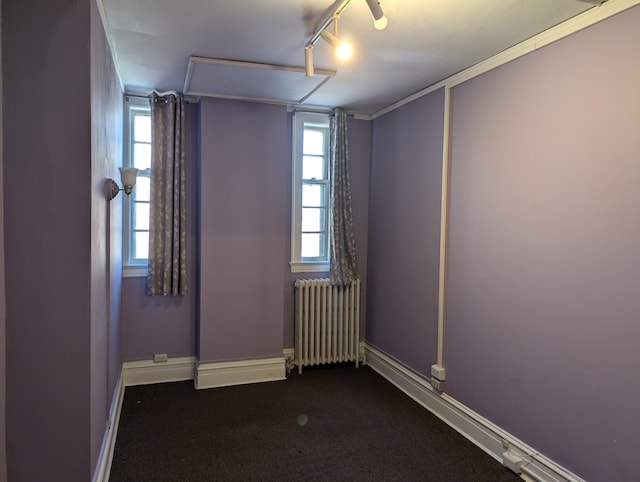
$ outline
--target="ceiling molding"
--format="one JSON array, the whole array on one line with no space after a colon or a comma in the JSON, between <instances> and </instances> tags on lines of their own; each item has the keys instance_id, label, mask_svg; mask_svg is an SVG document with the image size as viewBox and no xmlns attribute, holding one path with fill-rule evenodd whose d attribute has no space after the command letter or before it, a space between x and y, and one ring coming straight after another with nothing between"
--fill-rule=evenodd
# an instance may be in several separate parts
<instances>
[{"instance_id":1,"label":"ceiling molding","mask_svg":"<svg viewBox=\"0 0 640 482\"><path fill-rule=\"evenodd\" d=\"M455 86L545 46L575 33L640 4L640 0L609 0L603 3L522 42L508 49L445 79L419 91L372 114L371 118L375 119L443 87L451 88Z\"/></svg>"},{"instance_id":2,"label":"ceiling molding","mask_svg":"<svg viewBox=\"0 0 640 482\"><path fill-rule=\"evenodd\" d=\"M212 58L200 56L190 56L186 72L183 90L185 94L207 97L222 98L253 101L274 104L288 105L293 104L302 105L320 88L330 79L338 73L334 70L320 69L315 70L317 76L312 78L306 76L306 68L302 67L227 59ZM242 76L242 92L238 91L238 80L225 77L232 71L236 73L246 71L246 75ZM290 80L289 84L294 86L287 92L288 98L277 95L280 86L284 84L283 79Z\"/></svg>"}]
</instances>

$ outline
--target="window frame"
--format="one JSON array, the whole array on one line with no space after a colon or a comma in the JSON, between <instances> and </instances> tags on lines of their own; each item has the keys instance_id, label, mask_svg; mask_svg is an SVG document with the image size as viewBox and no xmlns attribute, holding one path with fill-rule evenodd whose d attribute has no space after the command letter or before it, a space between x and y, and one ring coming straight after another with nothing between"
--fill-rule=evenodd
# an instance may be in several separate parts
<instances>
[{"instance_id":1,"label":"window frame","mask_svg":"<svg viewBox=\"0 0 640 482\"><path fill-rule=\"evenodd\" d=\"M132 196L123 196L123 250L122 254L123 268L123 277L142 277L147 275L148 258L137 258L133 257L134 242L133 240L134 232L134 200ZM123 151L123 165L126 167L133 167L133 159L134 141L132 137L135 116L141 114L151 116L151 107L149 99L130 96L125 96L124 128ZM139 170L137 174L138 178L143 177L150 177L150 169Z\"/></svg>"},{"instance_id":2,"label":"window frame","mask_svg":"<svg viewBox=\"0 0 640 482\"><path fill-rule=\"evenodd\" d=\"M292 161L292 210L291 233L291 258L290 265L292 273L319 272L329 272L329 245L331 209L330 180L331 172L329 150L329 128L330 118L328 113L294 112L293 118ZM324 203L326 211L324 216L325 220L326 244L324 257L314 258L309 257L305 258L301 256L302 220L302 188L304 184L308 185L319 184L325 186L325 196ZM303 168L303 139L305 126L310 126L324 131L326 135L325 140L325 163L327 174L326 180L303 180L302 176Z\"/></svg>"}]
</instances>

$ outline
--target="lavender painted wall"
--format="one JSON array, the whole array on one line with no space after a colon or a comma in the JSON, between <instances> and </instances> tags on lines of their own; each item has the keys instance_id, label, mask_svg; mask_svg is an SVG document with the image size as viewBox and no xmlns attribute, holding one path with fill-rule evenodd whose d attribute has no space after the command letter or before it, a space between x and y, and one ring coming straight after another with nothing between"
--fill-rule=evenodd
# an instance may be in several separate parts
<instances>
[{"instance_id":1,"label":"lavender painted wall","mask_svg":"<svg viewBox=\"0 0 640 482\"><path fill-rule=\"evenodd\" d=\"M443 90L439 90L374 120L369 215L368 296L367 307L367 340L378 348L399 359L418 373L429 374L430 367L436 360L440 206L444 95Z\"/></svg>"},{"instance_id":2,"label":"lavender painted wall","mask_svg":"<svg viewBox=\"0 0 640 482\"><path fill-rule=\"evenodd\" d=\"M199 135L200 117L199 104L187 107L188 138L187 143L188 181L193 184L189 191L194 194L190 202L189 219L192 244L190 260L191 285L193 289L187 298L162 298L145 296L145 282L143 278L124 278L123 283L122 308L122 351L124 361L148 359L155 353L167 353L171 356L190 356L195 354L200 329L195 325L199 302L196 298L199 266L196 241L199 236L196 224L199 209L197 191L200 180L196 181L201 139ZM279 254L280 265L275 278L283 280L282 293L277 294L282 301L282 321L282 347L294 347L294 295L293 286L295 279L314 276L321 277L327 274L308 274L290 273L289 262L290 238L291 154L291 114L287 114L285 123L277 125L278 133L271 136L280 140L278 159L284 163L277 166L280 170L277 186L270 187L278 196L266 195L271 214L279 218L278 225L282 230L277 234L286 243ZM349 119L349 133L354 221L356 230L357 256L363 279L363 292L361 314L361 331L364 335L366 274L369 165L371 136L370 122ZM261 109L259 105L234 102L221 102L226 106L237 110L238 122L258 124L271 122L269 117L274 115L273 108ZM226 182L244 174L232 162L230 166L218 166L215 172L216 182ZM243 156L244 142L226 142L225 148L230 157ZM213 135L209 129L203 137L202 145L212 159L211 143L206 139ZM217 256L215 250L205 246L203 250L205 259ZM202 103L209 114L213 107L207 102ZM204 191L210 190L210 182L206 181L202 187ZM257 175L253 182L259 186L261 179ZM225 130L220 136L227 140L228 136ZM233 210L233 206L226 202L222 204ZM261 150L260 145L255 144L254 148ZM265 144L273 144L271 138Z\"/></svg>"},{"instance_id":3,"label":"lavender painted wall","mask_svg":"<svg viewBox=\"0 0 640 482\"><path fill-rule=\"evenodd\" d=\"M90 476L90 401L91 227L92 201L90 89L90 1L38 1L4 0L2 4L4 133L4 216L6 285L7 441L8 479L14 481L53 480L87 480Z\"/></svg>"},{"instance_id":4,"label":"lavender painted wall","mask_svg":"<svg viewBox=\"0 0 640 482\"><path fill-rule=\"evenodd\" d=\"M290 136L286 107L235 101L203 99L201 107L200 226L200 287L198 356L203 362L282 356L284 314L283 269L287 245L289 198L288 172L290 168Z\"/></svg>"},{"instance_id":5,"label":"lavender painted wall","mask_svg":"<svg viewBox=\"0 0 640 482\"><path fill-rule=\"evenodd\" d=\"M356 258L362 279L361 290L360 328L361 340L365 337L367 270L367 250L368 208L371 144L371 122L362 120L348 119L348 134L353 215L356 244ZM284 348L294 348L294 337L295 315L294 309L295 299L294 283L296 279L305 278L309 279L328 277L328 273L291 273L289 265L290 255L290 221L287 226L287 243L284 267L286 275L284 313L285 317L284 330ZM290 200L291 194L291 170L289 167L287 180L289 188L287 195ZM291 203L288 204L287 219L291 220ZM291 132L291 123L289 123L288 132ZM291 160L290 148L288 155Z\"/></svg>"},{"instance_id":6,"label":"lavender painted wall","mask_svg":"<svg viewBox=\"0 0 640 482\"><path fill-rule=\"evenodd\" d=\"M5 418L6 376L6 365L5 330L6 308L5 285L4 241L4 213L3 190L3 109L2 60L2 1L0 0L0 482L5 482L7 477L6 470L6 441Z\"/></svg>"},{"instance_id":7,"label":"lavender painted wall","mask_svg":"<svg viewBox=\"0 0 640 482\"><path fill-rule=\"evenodd\" d=\"M186 131L185 152L188 198L188 239L189 295L182 297L150 297L145 294L146 279L142 277L124 279L122 285L122 355L124 361L151 359L155 353L167 353L170 357L193 356L196 350L197 268L197 217L198 187L197 174L199 154L199 104L187 104L185 111L185 125Z\"/></svg>"},{"instance_id":8,"label":"lavender painted wall","mask_svg":"<svg viewBox=\"0 0 640 482\"><path fill-rule=\"evenodd\" d=\"M589 481L637 481L636 455L640 442L640 397L638 341L640 337L640 257L638 253L640 234L640 89L640 6L628 11L456 87L453 92L450 238L445 359L449 394Z\"/></svg>"},{"instance_id":9,"label":"lavender painted wall","mask_svg":"<svg viewBox=\"0 0 640 482\"><path fill-rule=\"evenodd\" d=\"M122 194L109 203L105 195L105 178L119 179L118 166L122 165L122 119L123 105L120 85L96 3L92 1L91 6L91 189L91 415L90 445L91 449L91 473L94 472L109 415L109 411L121 365L120 340L120 321L122 253Z\"/></svg>"}]
</instances>

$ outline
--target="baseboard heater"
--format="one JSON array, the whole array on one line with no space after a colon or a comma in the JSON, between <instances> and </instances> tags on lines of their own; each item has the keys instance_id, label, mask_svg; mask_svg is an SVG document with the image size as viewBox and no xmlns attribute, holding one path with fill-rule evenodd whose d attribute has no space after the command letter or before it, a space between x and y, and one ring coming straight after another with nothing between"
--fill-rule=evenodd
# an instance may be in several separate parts
<instances>
[{"instance_id":1,"label":"baseboard heater","mask_svg":"<svg viewBox=\"0 0 640 482\"><path fill-rule=\"evenodd\" d=\"M295 358L293 362L301 373L304 366L346 362L354 362L357 368L359 365L359 323L360 301L360 279L346 286L332 286L328 279L300 279L295 281L296 299Z\"/></svg>"}]
</instances>

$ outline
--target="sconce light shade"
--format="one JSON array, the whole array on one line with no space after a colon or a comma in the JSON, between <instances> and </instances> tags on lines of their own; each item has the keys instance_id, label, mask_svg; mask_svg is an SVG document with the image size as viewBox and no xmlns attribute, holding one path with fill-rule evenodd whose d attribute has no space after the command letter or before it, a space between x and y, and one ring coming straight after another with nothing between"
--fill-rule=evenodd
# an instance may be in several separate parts
<instances>
[{"instance_id":1,"label":"sconce light shade","mask_svg":"<svg viewBox=\"0 0 640 482\"><path fill-rule=\"evenodd\" d=\"M136 179L138 170L137 168L125 168L123 167L119 168L121 177L121 181L123 186L122 190L113 179L109 179L110 183L110 187L109 200L114 199L120 191L124 190L125 194L130 195L133 189L133 187L136 183Z\"/></svg>"},{"instance_id":2,"label":"sconce light shade","mask_svg":"<svg viewBox=\"0 0 640 482\"><path fill-rule=\"evenodd\" d=\"M374 21L374 27L379 30L382 30L386 28L388 24L388 19L384 14L378 0L366 0L372 16Z\"/></svg>"},{"instance_id":3,"label":"sconce light shade","mask_svg":"<svg viewBox=\"0 0 640 482\"><path fill-rule=\"evenodd\" d=\"M136 184L136 180L138 169L136 168L128 168L120 167L119 169L121 176L121 180L123 185L125 189L126 194L130 194L134 185Z\"/></svg>"}]
</instances>

